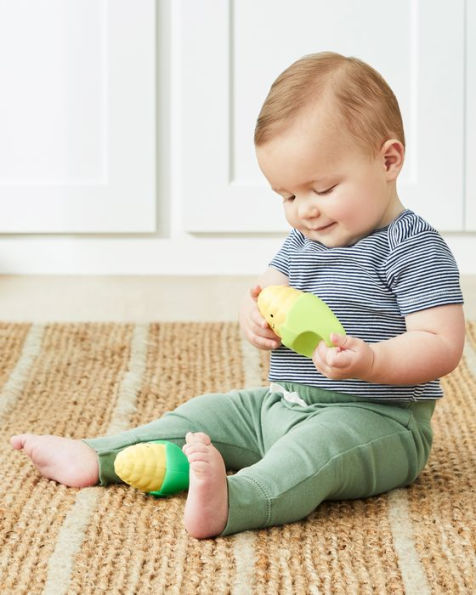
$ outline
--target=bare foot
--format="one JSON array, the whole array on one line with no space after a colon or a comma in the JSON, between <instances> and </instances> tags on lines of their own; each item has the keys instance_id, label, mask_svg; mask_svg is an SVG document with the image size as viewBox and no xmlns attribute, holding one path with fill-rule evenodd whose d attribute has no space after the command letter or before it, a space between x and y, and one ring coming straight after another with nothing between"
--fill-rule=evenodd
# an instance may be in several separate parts
<instances>
[{"instance_id":1,"label":"bare foot","mask_svg":"<svg viewBox=\"0 0 476 595\"><path fill-rule=\"evenodd\" d=\"M226 525L228 517L228 497L225 465L223 459L218 451L211 443L210 437L203 433L187 433L186 442L183 449L190 463L190 482L184 515L184 524L187 531L194 537L198 539L217 536L222 532Z\"/></svg>"},{"instance_id":2,"label":"bare foot","mask_svg":"<svg viewBox=\"0 0 476 595\"><path fill-rule=\"evenodd\" d=\"M99 475L97 456L94 450L82 441L47 435L22 434L11 437L10 442L15 449L24 451L29 457L42 475L70 487L85 487L97 484Z\"/></svg>"}]
</instances>

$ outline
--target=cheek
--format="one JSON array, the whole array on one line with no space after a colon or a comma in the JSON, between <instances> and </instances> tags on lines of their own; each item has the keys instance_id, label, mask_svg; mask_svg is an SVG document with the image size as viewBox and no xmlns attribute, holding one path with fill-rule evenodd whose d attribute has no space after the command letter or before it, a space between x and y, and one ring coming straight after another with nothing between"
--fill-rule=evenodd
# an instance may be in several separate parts
<instances>
[{"instance_id":1,"label":"cheek","mask_svg":"<svg viewBox=\"0 0 476 595\"><path fill-rule=\"evenodd\" d=\"M284 206L284 213L286 218L289 222L291 221L295 221L295 215L294 210L292 207L292 203L285 203Z\"/></svg>"},{"instance_id":2,"label":"cheek","mask_svg":"<svg viewBox=\"0 0 476 595\"><path fill-rule=\"evenodd\" d=\"M369 196L372 196L372 190L370 185L365 187L343 187L333 198L328 204L327 213L330 217L337 219L344 223L354 224L362 220L365 220L368 215L369 203Z\"/></svg>"},{"instance_id":3,"label":"cheek","mask_svg":"<svg viewBox=\"0 0 476 595\"><path fill-rule=\"evenodd\" d=\"M341 194L336 196L326 204L325 212L328 217L344 223L352 219L355 209L354 202L349 195Z\"/></svg>"}]
</instances>

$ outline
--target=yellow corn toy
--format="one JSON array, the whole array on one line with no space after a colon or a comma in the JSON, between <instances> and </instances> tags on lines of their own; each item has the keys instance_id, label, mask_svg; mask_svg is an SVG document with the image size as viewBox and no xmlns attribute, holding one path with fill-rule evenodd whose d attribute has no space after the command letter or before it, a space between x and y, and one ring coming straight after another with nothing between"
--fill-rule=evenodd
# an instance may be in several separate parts
<instances>
[{"instance_id":1,"label":"yellow corn toy","mask_svg":"<svg viewBox=\"0 0 476 595\"><path fill-rule=\"evenodd\" d=\"M317 345L323 340L329 347L333 346L330 337L331 333L345 334L345 330L335 315L325 302L313 294L301 291L291 287L274 285L266 287L260 292L257 301L260 312L274 332L281 338L282 344L296 352L310 358Z\"/></svg>"},{"instance_id":2,"label":"yellow corn toy","mask_svg":"<svg viewBox=\"0 0 476 595\"><path fill-rule=\"evenodd\" d=\"M178 445L171 442L161 440L132 445L119 452L114 461L114 468L117 475L126 483L135 488L156 496L168 496L187 489L189 485L189 461Z\"/></svg>"}]
</instances>

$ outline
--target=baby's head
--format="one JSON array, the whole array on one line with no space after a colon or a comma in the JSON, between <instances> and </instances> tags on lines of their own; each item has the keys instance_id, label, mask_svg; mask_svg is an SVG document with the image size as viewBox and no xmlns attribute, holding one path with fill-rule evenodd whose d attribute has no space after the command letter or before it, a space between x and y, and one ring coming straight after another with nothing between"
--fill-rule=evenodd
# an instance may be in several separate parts
<instances>
[{"instance_id":1,"label":"baby's head","mask_svg":"<svg viewBox=\"0 0 476 595\"><path fill-rule=\"evenodd\" d=\"M316 106L329 107L336 125L348 131L356 143L360 145L365 152L376 154L385 140L395 138L405 145L403 124L397 100L393 92L381 75L366 63L356 58L343 56L333 52L323 52L305 56L288 67L274 82L258 116L254 139L256 146L260 146L291 124L302 111Z\"/></svg>"},{"instance_id":2,"label":"baby's head","mask_svg":"<svg viewBox=\"0 0 476 595\"><path fill-rule=\"evenodd\" d=\"M324 52L303 57L288 68L274 82L259 114L255 132L255 145L260 166L271 185L284 199L286 217L291 224L311 239L317 240L331 247L351 244L388 223L403 209L396 192L396 179L403 164L405 140L402 119L395 95L380 74L360 60L329 52Z\"/></svg>"}]
</instances>

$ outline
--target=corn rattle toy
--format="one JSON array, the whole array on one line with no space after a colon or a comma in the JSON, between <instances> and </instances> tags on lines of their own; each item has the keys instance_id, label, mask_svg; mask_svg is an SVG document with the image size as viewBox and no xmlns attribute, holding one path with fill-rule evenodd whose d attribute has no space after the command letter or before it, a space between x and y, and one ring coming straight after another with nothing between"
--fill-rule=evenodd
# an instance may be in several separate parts
<instances>
[{"instance_id":1,"label":"corn rattle toy","mask_svg":"<svg viewBox=\"0 0 476 595\"><path fill-rule=\"evenodd\" d=\"M115 472L124 482L135 488L157 497L168 496L187 489L189 485L189 461L179 446L171 442L159 440L132 445L119 452L114 461Z\"/></svg>"},{"instance_id":2,"label":"corn rattle toy","mask_svg":"<svg viewBox=\"0 0 476 595\"><path fill-rule=\"evenodd\" d=\"M325 302L313 294L301 291L288 286L275 285L266 287L260 292L257 299L258 309L274 332L280 337L283 345L298 353L310 358L322 339L329 347L333 346L330 337L331 333L345 334L345 330L339 320Z\"/></svg>"}]
</instances>

